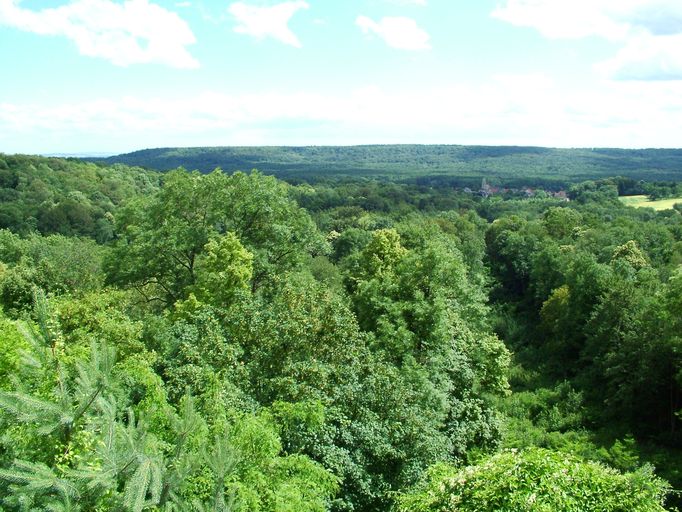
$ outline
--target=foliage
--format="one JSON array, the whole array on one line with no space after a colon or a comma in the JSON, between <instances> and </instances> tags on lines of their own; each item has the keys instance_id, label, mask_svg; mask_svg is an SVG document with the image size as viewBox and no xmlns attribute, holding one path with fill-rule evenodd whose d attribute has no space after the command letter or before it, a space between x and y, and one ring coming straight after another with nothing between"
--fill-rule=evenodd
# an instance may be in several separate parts
<instances>
[{"instance_id":1,"label":"foliage","mask_svg":"<svg viewBox=\"0 0 682 512\"><path fill-rule=\"evenodd\" d=\"M100 289L104 278L101 268L103 249L91 240L57 235L41 236L34 233L23 239L7 230L0 230L0 260L3 264L3 270L0 274L0 301L7 312L15 316L30 308L34 290L38 288L46 292L60 294L68 293L79 294Z\"/></svg>"},{"instance_id":2,"label":"foliage","mask_svg":"<svg viewBox=\"0 0 682 512\"><path fill-rule=\"evenodd\" d=\"M148 300L158 300L168 305L187 298L198 285L200 294L209 292L220 272L232 273L238 288L249 276L253 290L286 270L298 267L307 255L322 252L327 248L306 212L286 196L286 185L254 172L248 175L239 172L229 177L218 170L206 176L190 174L180 170L166 175L162 189L156 194L133 203L120 214L117 227L121 237L107 262L109 281L121 285L132 285ZM205 274L198 283L202 259ZM253 270L249 270L251 258L245 250L252 256ZM218 260L226 257L231 262Z\"/></svg>"},{"instance_id":3,"label":"foliage","mask_svg":"<svg viewBox=\"0 0 682 512\"><path fill-rule=\"evenodd\" d=\"M130 375L131 365L118 372L113 349L93 344L90 349L90 360L70 363L61 344L61 335L48 326L35 330L25 326L23 330L31 346L32 372L43 378L28 379L40 385L47 376L55 383L53 389L35 388L16 382L14 390L0 392L0 422L13 425L2 437L3 459L11 462L0 469L0 482L5 510L44 509L141 511L155 507L165 510L211 509L216 510L324 510L337 488L336 479L323 468L302 455L280 456L281 445L275 429L268 421L252 415L238 415L212 443L207 437L206 421L197 411L189 394L179 401L177 415L165 399L165 393L158 393L138 417L133 412L130 400L116 390L125 383L124 375ZM166 418L166 425L159 425L150 413L161 408ZM196 486L199 477L207 482L208 492L202 493ZM34 452L35 444L43 448Z\"/></svg>"},{"instance_id":4,"label":"foliage","mask_svg":"<svg viewBox=\"0 0 682 512\"><path fill-rule=\"evenodd\" d=\"M113 237L113 215L122 203L137 195L150 192L158 186L158 177L155 173L121 165L115 165L104 168L75 159L63 159L16 155L0 155L2 164L0 171L0 194L2 201L0 208L0 228L11 229L14 233L27 234L35 229L44 234L62 234L68 236L85 236L93 238L100 242L106 242Z\"/></svg>"},{"instance_id":5,"label":"foliage","mask_svg":"<svg viewBox=\"0 0 682 512\"><path fill-rule=\"evenodd\" d=\"M15 323L4 318L0 318L0 390L7 391L11 389L12 381L20 372L22 365L22 353L28 346L24 338L21 334Z\"/></svg>"},{"instance_id":6,"label":"foliage","mask_svg":"<svg viewBox=\"0 0 682 512\"><path fill-rule=\"evenodd\" d=\"M663 503L669 488L663 481L652 475L651 468L643 468L635 472L622 474L596 463L583 461L576 457L541 449L530 449L522 451L511 450L500 453L474 466L458 469L444 465L432 467L427 477L413 490L400 496L398 510L407 512L448 511L485 511L514 512L525 511L590 512L644 512L665 511Z\"/></svg>"},{"instance_id":7,"label":"foliage","mask_svg":"<svg viewBox=\"0 0 682 512\"><path fill-rule=\"evenodd\" d=\"M202 302L218 306L228 306L233 300L238 292L248 289L253 275L253 255L244 248L237 237L232 233L228 233L218 239L211 240L204 248L205 252L200 256L197 262L196 296Z\"/></svg>"}]
</instances>

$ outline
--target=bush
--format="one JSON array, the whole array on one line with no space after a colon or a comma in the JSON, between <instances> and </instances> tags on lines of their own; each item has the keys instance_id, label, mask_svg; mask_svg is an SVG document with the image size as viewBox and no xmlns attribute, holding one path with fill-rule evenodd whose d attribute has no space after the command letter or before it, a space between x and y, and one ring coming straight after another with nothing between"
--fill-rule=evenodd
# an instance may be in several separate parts
<instances>
[{"instance_id":1,"label":"bush","mask_svg":"<svg viewBox=\"0 0 682 512\"><path fill-rule=\"evenodd\" d=\"M432 467L423 481L412 491L402 495L398 501L398 510L402 512L539 512L664 512L663 502L669 490L669 485L661 479L654 476L651 467L647 466L631 473L621 473L598 463L588 462L567 454L535 448L522 451L510 450L495 455L477 465L459 469L442 463Z\"/></svg>"}]
</instances>

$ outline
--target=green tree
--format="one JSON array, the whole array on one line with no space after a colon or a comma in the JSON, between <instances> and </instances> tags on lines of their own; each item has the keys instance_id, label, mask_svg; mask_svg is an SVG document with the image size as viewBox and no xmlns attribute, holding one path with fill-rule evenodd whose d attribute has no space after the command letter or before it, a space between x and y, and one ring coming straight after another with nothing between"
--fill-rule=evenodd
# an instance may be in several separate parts
<instances>
[{"instance_id":1,"label":"green tree","mask_svg":"<svg viewBox=\"0 0 682 512\"><path fill-rule=\"evenodd\" d=\"M244 248L237 237L232 233L227 233L219 238L209 241L197 262L196 275L196 283L193 292L200 301L219 307L226 307L234 300L235 294L249 289L253 274L253 255Z\"/></svg>"},{"instance_id":2,"label":"green tree","mask_svg":"<svg viewBox=\"0 0 682 512\"><path fill-rule=\"evenodd\" d=\"M235 243L241 244L253 257L253 271L250 285L254 289L285 271L300 266L309 255L326 250L326 245L307 213L288 198L286 185L256 172L250 174L236 173L229 177L218 170L205 176L180 170L167 174L162 188L155 196L136 202L118 216L117 225L120 238L107 263L109 280L114 283L133 286L150 300L161 300L166 306L186 297L197 283L197 260L207 249L222 251L239 250ZM215 255L204 258L205 262L213 261L214 272L216 268Z\"/></svg>"},{"instance_id":3,"label":"green tree","mask_svg":"<svg viewBox=\"0 0 682 512\"><path fill-rule=\"evenodd\" d=\"M529 287L533 256L540 250L540 241L543 235L538 225L534 223L530 223L516 215L495 220L490 226L485 236L487 252L487 256L493 276L498 280L502 288L502 293L511 298L521 298Z\"/></svg>"},{"instance_id":4,"label":"green tree","mask_svg":"<svg viewBox=\"0 0 682 512\"><path fill-rule=\"evenodd\" d=\"M547 231L551 237L561 240L570 237L582 222L582 216L576 209L553 207L546 210L543 215L543 223Z\"/></svg>"}]
</instances>

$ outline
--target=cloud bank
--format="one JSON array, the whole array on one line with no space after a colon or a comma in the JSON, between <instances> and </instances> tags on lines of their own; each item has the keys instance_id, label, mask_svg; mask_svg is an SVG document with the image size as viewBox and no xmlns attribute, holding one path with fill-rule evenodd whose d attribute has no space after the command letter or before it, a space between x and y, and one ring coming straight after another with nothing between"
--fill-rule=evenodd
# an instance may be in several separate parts
<instances>
[{"instance_id":1,"label":"cloud bank","mask_svg":"<svg viewBox=\"0 0 682 512\"><path fill-rule=\"evenodd\" d=\"M459 84L416 91L401 91L370 86L341 94L305 92L289 93L260 93L236 95L208 91L197 95L165 98L131 97L55 105L0 103L0 151L25 151L20 141L41 140L43 152L122 151L157 146L268 144L453 143L532 145L569 147L677 147L682 129L682 98L674 82L613 82L586 92L573 91L568 93L546 75L507 76L477 84ZM101 147L101 140L108 140L109 147Z\"/></svg>"}]
</instances>

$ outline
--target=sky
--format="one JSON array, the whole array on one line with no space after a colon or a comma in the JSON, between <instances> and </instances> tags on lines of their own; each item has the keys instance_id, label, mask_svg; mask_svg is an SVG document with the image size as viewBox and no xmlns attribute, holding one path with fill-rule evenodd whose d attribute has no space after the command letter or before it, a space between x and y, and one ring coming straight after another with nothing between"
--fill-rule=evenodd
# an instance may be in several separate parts
<instances>
[{"instance_id":1,"label":"sky","mask_svg":"<svg viewBox=\"0 0 682 512\"><path fill-rule=\"evenodd\" d=\"M445 144L526 145L561 147L682 147L682 0L185 0L0 0L0 153L114 154L155 147L244 145L334 145L402 143Z\"/></svg>"}]
</instances>

